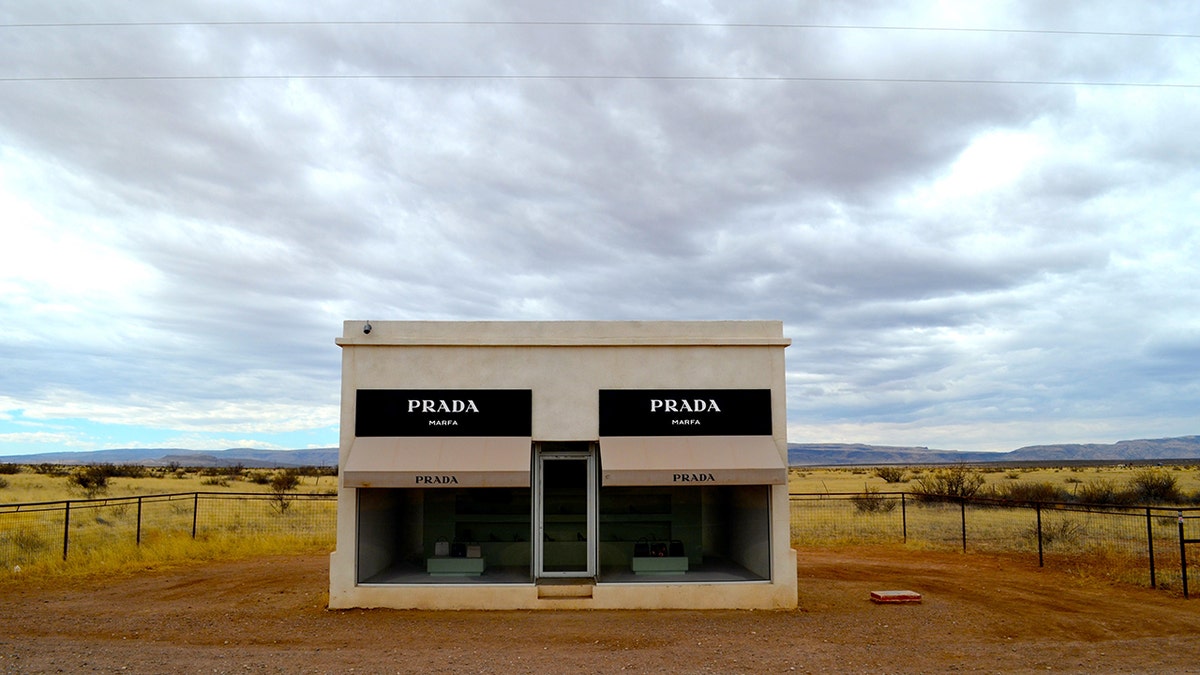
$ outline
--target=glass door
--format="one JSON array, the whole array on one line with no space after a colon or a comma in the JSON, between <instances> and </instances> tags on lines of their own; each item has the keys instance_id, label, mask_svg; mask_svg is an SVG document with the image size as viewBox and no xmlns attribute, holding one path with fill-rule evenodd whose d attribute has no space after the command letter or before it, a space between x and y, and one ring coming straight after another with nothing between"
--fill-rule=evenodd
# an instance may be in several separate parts
<instances>
[{"instance_id":1,"label":"glass door","mask_svg":"<svg viewBox=\"0 0 1200 675\"><path fill-rule=\"evenodd\" d=\"M538 452L534 513L535 521L535 577L594 577L596 573L596 476L594 443L541 443Z\"/></svg>"}]
</instances>

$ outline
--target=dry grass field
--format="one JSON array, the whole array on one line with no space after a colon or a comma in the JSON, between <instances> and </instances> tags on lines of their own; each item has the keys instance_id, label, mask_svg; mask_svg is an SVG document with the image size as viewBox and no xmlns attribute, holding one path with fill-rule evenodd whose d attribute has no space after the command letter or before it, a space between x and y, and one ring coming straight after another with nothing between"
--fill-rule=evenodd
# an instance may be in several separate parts
<instances>
[{"instance_id":1,"label":"dry grass field","mask_svg":"<svg viewBox=\"0 0 1200 675\"><path fill-rule=\"evenodd\" d=\"M169 567L184 561L229 559L283 553L333 550L336 503L332 498L310 499L305 497L336 494L336 477L329 475L298 475L283 493L274 491L270 480L280 472L262 470L226 471L151 470L147 475L109 477L105 488L94 493L89 501L75 501L67 515L61 503L32 506L16 505L81 500L89 496L69 480L73 468L24 467L20 473L0 475L4 485L0 490L0 570L20 569L24 578L47 577L62 578Z\"/></svg>"},{"instance_id":2,"label":"dry grass field","mask_svg":"<svg viewBox=\"0 0 1200 675\"><path fill-rule=\"evenodd\" d=\"M270 492L270 486L261 480L273 472L265 469L246 469L236 474L197 470L176 469L172 470L154 470L145 477L134 478L116 477L109 479L109 487L103 496L116 497L201 491L223 492ZM875 474L876 469L868 467L827 468L793 468L789 473L789 491L794 494L850 494L872 489L883 491L913 491L918 478L941 467L901 467L907 478L901 482L889 483ZM1078 492L1082 486L1102 481L1124 484L1145 467L1125 466L1060 466L1056 467L971 467L985 479L985 488L1020 483L1049 483L1070 492ZM33 472L32 467L24 467L20 473L0 476L7 485L0 488L0 503L20 503L82 498L84 494L70 488L65 475L52 476ZM1200 463L1154 466L1176 478L1180 489L1185 495L1200 496ZM302 475L296 493L327 494L336 492L337 478L331 475Z\"/></svg>"},{"instance_id":3,"label":"dry grass field","mask_svg":"<svg viewBox=\"0 0 1200 675\"><path fill-rule=\"evenodd\" d=\"M203 491L220 492L249 492L270 493L270 484L266 482L275 472L267 469L246 469L234 475L232 471L223 473L214 470L152 469L143 477L112 477L108 479L108 487L100 497L131 497L146 495ZM0 475L6 485L0 488L0 504L22 503L81 499L87 497L80 490L71 488L68 477L75 467L59 467L60 474L37 473L33 467L24 466L19 473ZM312 494L337 493L337 477L332 475L301 475L295 492Z\"/></svg>"},{"instance_id":4,"label":"dry grass field","mask_svg":"<svg viewBox=\"0 0 1200 675\"><path fill-rule=\"evenodd\" d=\"M1188 464L1169 464L1161 467L1121 466L990 467L969 467L984 477L984 488L1001 487L1014 483L1047 483L1060 487L1070 493L1076 493L1087 484L1108 481L1121 485L1126 484L1139 472L1149 468L1163 471L1176 478L1181 492L1192 497L1200 496L1200 462ZM923 466L919 467L901 467L907 476L905 481L890 484L873 473L877 470L869 467L825 468L793 468L789 473L789 491L794 494L821 494L860 493L869 488L884 491L913 491L917 478L943 467Z\"/></svg>"},{"instance_id":5,"label":"dry grass field","mask_svg":"<svg viewBox=\"0 0 1200 675\"><path fill-rule=\"evenodd\" d=\"M908 467L902 482L887 482L870 468L792 469L792 543L802 546L833 546L904 543L908 548L1012 554L1070 572L1082 579L1155 587L1181 596L1183 581L1178 513L1183 512L1185 536L1200 539L1200 469L1193 465L1160 466L968 467ZM983 500L962 505L956 500L930 502L913 496L927 484L946 485L931 479L962 472ZM1186 549L1191 576L1200 568L1200 547L1193 545ZM886 494L890 492L908 492L907 510L900 507L901 500Z\"/></svg>"}]
</instances>

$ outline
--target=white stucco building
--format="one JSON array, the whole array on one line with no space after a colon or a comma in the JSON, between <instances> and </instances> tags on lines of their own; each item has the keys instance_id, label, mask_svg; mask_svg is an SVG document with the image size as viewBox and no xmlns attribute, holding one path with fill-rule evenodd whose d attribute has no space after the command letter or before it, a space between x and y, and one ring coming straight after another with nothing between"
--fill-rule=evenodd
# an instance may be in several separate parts
<instances>
[{"instance_id":1,"label":"white stucco building","mask_svg":"<svg viewBox=\"0 0 1200 675\"><path fill-rule=\"evenodd\" d=\"M785 346L780 322L347 322L339 339L343 360L337 548L330 558L330 607L457 608L794 608L797 602L795 553L790 548L786 458Z\"/></svg>"}]
</instances>

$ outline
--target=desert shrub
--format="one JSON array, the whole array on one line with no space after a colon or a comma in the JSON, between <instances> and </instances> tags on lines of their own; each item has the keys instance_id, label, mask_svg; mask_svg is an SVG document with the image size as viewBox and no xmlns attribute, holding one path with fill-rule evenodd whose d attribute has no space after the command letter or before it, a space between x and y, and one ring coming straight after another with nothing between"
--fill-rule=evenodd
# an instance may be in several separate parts
<instances>
[{"instance_id":1,"label":"desert shrub","mask_svg":"<svg viewBox=\"0 0 1200 675\"><path fill-rule=\"evenodd\" d=\"M269 485L272 495L272 506L280 515L287 511L291 503L288 497L288 493L293 492L300 485L300 473L295 469L285 469L275 472L270 481Z\"/></svg>"},{"instance_id":2,"label":"desert shrub","mask_svg":"<svg viewBox=\"0 0 1200 675\"><path fill-rule=\"evenodd\" d=\"M85 497L91 499L106 493L108 488L108 473L105 467L100 465L88 465L75 470L67 477L68 487L73 490L77 490L83 493Z\"/></svg>"},{"instance_id":3,"label":"desert shrub","mask_svg":"<svg viewBox=\"0 0 1200 675\"><path fill-rule=\"evenodd\" d=\"M16 551L25 556L39 553L49 548L49 542L36 532L22 528L0 534L0 544L11 546ZM0 551L5 547L0 546Z\"/></svg>"},{"instance_id":4,"label":"desert shrub","mask_svg":"<svg viewBox=\"0 0 1200 675\"><path fill-rule=\"evenodd\" d=\"M1073 545L1077 544L1086 532L1086 526L1082 523L1069 519L1063 519L1058 521L1049 523L1043 523L1042 530L1042 542L1046 545L1056 544ZM1036 541L1037 535L1036 525L1030 527L1026 532L1029 538Z\"/></svg>"},{"instance_id":5,"label":"desert shrub","mask_svg":"<svg viewBox=\"0 0 1200 675\"><path fill-rule=\"evenodd\" d=\"M41 463L33 465L35 474L57 477L67 476L69 472L65 466L49 463Z\"/></svg>"},{"instance_id":6,"label":"desert shrub","mask_svg":"<svg viewBox=\"0 0 1200 675\"><path fill-rule=\"evenodd\" d=\"M336 477L338 474L338 468L336 465L332 466L314 466L310 465L299 468L301 474L305 476L318 477L328 476L329 477Z\"/></svg>"},{"instance_id":7,"label":"desert shrub","mask_svg":"<svg viewBox=\"0 0 1200 675\"><path fill-rule=\"evenodd\" d=\"M268 485L271 481L271 474L265 471L251 471L247 476L247 480L252 483L258 485Z\"/></svg>"},{"instance_id":8,"label":"desert shrub","mask_svg":"<svg viewBox=\"0 0 1200 675\"><path fill-rule=\"evenodd\" d=\"M880 495L878 489L866 487L863 492L851 498L852 503L855 505L856 512L863 513L884 513L892 511L897 505L898 500L894 498L890 498Z\"/></svg>"},{"instance_id":9,"label":"desert shrub","mask_svg":"<svg viewBox=\"0 0 1200 675\"><path fill-rule=\"evenodd\" d=\"M961 465L945 469L937 469L917 479L917 496L949 498L969 498L976 495L985 482L984 475L970 468Z\"/></svg>"},{"instance_id":10,"label":"desert shrub","mask_svg":"<svg viewBox=\"0 0 1200 675\"><path fill-rule=\"evenodd\" d=\"M118 464L102 463L100 464L89 464L70 472L70 475L80 474L81 470L93 476L103 476L107 478L144 478L152 474L147 467L136 464ZM69 475L64 471L63 475Z\"/></svg>"},{"instance_id":11,"label":"desert shrub","mask_svg":"<svg viewBox=\"0 0 1200 675\"><path fill-rule=\"evenodd\" d=\"M1075 496L1081 503L1103 505L1127 505L1136 501L1132 491L1120 489L1112 479L1098 479L1077 485L1075 492Z\"/></svg>"},{"instance_id":12,"label":"desert shrub","mask_svg":"<svg viewBox=\"0 0 1200 675\"><path fill-rule=\"evenodd\" d=\"M1049 482L1022 482L997 485L991 492L991 496L996 499L1026 504L1069 501L1071 495L1063 489Z\"/></svg>"},{"instance_id":13,"label":"desert shrub","mask_svg":"<svg viewBox=\"0 0 1200 675\"><path fill-rule=\"evenodd\" d=\"M109 477L144 478L150 475L147 467L136 464L121 464L119 465L103 465Z\"/></svg>"},{"instance_id":14,"label":"desert shrub","mask_svg":"<svg viewBox=\"0 0 1200 675\"><path fill-rule=\"evenodd\" d=\"M12 463L0 463L0 475L9 475L16 474L21 472L21 465Z\"/></svg>"},{"instance_id":15,"label":"desert shrub","mask_svg":"<svg viewBox=\"0 0 1200 675\"><path fill-rule=\"evenodd\" d=\"M877 477L881 478L888 484L904 482L907 478L906 470L900 467L886 466L876 468L873 473Z\"/></svg>"},{"instance_id":16,"label":"desert shrub","mask_svg":"<svg viewBox=\"0 0 1200 675\"><path fill-rule=\"evenodd\" d=\"M1160 503L1177 504L1184 500L1178 485L1178 478L1169 472L1160 468L1146 468L1136 472L1129 480L1129 488L1138 503Z\"/></svg>"},{"instance_id":17,"label":"desert shrub","mask_svg":"<svg viewBox=\"0 0 1200 675\"><path fill-rule=\"evenodd\" d=\"M1068 477L1064 479L1064 483L1069 484L1080 484L1083 482L1081 479L1071 476L1073 477Z\"/></svg>"},{"instance_id":18,"label":"desert shrub","mask_svg":"<svg viewBox=\"0 0 1200 675\"><path fill-rule=\"evenodd\" d=\"M274 473L271 478L269 485L273 492L288 492L293 491L300 485L300 475L298 471L294 469L283 469Z\"/></svg>"},{"instance_id":19,"label":"desert shrub","mask_svg":"<svg viewBox=\"0 0 1200 675\"><path fill-rule=\"evenodd\" d=\"M1010 470L1005 473L1005 478L1012 480L1018 480L1021 476L1021 472L1014 470Z\"/></svg>"},{"instance_id":20,"label":"desert shrub","mask_svg":"<svg viewBox=\"0 0 1200 675\"><path fill-rule=\"evenodd\" d=\"M0 489L8 488L10 484L8 480L4 478L0 477Z\"/></svg>"},{"instance_id":21,"label":"desert shrub","mask_svg":"<svg viewBox=\"0 0 1200 675\"><path fill-rule=\"evenodd\" d=\"M201 485L223 487L228 487L230 484L228 477L221 475L215 475L204 478L200 481Z\"/></svg>"},{"instance_id":22,"label":"desert shrub","mask_svg":"<svg viewBox=\"0 0 1200 675\"><path fill-rule=\"evenodd\" d=\"M240 464L227 466L211 466L200 469L200 475L207 477L223 477L229 479L241 478L245 468Z\"/></svg>"}]
</instances>

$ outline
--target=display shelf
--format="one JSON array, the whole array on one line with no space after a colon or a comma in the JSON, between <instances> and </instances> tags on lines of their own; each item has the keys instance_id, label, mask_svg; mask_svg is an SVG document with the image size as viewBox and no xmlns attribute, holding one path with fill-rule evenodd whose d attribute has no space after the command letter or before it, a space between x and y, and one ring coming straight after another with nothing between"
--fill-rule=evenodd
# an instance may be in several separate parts
<instances>
[{"instance_id":1,"label":"display shelf","mask_svg":"<svg viewBox=\"0 0 1200 675\"><path fill-rule=\"evenodd\" d=\"M689 561L686 556L668 557L633 557L631 563L632 571L636 574L675 574L686 573L689 568Z\"/></svg>"},{"instance_id":2,"label":"display shelf","mask_svg":"<svg viewBox=\"0 0 1200 675\"><path fill-rule=\"evenodd\" d=\"M601 523L610 523L608 522L621 523L660 522L668 521L672 518L670 513L654 514L627 514L623 513L607 514L602 513L599 517Z\"/></svg>"},{"instance_id":3,"label":"display shelf","mask_svg":"<svg viewBox=\"0 0 1200 675\"><path fill-rule=\"evenodd\" d=\"M457 522L482 523L530 523L530 514L456 514Z\"/></svg>"},{"instance_id":4,"label":"display shelf","mask_svg":"<svg viewBox=\"0 0 1200 675\"><path fill-rule=\"evenodd\" d=\"M480 576L486 568L486 558L431 557L426 559L426 569L429 574L435 576Z\"/></svg>"}]
</instances>

